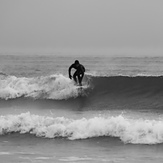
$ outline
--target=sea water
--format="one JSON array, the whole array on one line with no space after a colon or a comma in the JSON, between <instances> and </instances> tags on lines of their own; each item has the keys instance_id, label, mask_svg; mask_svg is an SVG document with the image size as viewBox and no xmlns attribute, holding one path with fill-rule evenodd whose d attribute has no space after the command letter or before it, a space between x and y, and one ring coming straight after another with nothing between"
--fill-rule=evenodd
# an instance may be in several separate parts
<instances>
[{"instance_id":1,"label":"sea water","mask_svg":"<svg viewBox=\"0 0 163 163\"><path fill-rule=\"evenodd\" d=\"M137 163L152 162L161 163L163 160L162 150L163 150L163 84L163 57L126 57L88 56L66 56L51 54L46 55L0 54L0 156L1 162L19 162L26 163L31 162L35 163L66 162L108 162ZM83 80L84 87L80 88L75 85L73 81L68 78L68 67L77 59L86 67L86 73Z\"/></svg>"}]
</instances>

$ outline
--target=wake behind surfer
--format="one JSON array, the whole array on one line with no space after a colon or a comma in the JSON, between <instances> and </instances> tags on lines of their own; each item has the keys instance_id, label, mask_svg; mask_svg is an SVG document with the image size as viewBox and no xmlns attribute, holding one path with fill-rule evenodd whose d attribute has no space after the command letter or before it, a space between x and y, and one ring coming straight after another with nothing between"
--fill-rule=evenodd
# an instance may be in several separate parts
<instances>
[{"instance_id":1,"label":"wake behind surfer","mask_svg":"<svg viewBox=\"0 0 163 163\"><path fill-rule=\"evenodd\" d=\"M73 78L76 83L77 83L77 79L78 77L78 82L81 87L82 85L82 80L84 76L85 68L82 64L80 64L78 60L74 60L76 61L69 67L69 78L72 79L71 73L71 69L73 68L76 69L75 73L73 74Z\"/></svg>"}]
</instances>

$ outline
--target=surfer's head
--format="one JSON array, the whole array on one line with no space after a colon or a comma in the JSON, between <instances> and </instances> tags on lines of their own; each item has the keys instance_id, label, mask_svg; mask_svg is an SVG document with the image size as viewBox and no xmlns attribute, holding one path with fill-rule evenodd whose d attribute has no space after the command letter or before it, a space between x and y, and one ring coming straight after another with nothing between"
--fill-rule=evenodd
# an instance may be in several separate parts
<instances>
[{"instance_id":1,"label":"surfer's head","mask_svg":"<svg viewBox=\"0 0 163 163\"><path fill-rule=\"evenodd\" d=\"M77 60L76 59L74 63L76 64L79 64L79 61Z\"/></svg>"}]
</instances>

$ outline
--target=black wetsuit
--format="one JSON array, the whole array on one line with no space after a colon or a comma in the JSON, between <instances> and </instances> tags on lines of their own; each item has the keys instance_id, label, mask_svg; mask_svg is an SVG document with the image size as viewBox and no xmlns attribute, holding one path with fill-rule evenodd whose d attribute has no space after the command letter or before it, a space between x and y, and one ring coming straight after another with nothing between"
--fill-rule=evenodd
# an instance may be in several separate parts
<instances>
[{"instance_id":1,"label":"black wetsuit","mask_svg":"<svg viewBox=\"0 0 163 163\"><path fill-rule=\"evenodd\" d=\"M71 70L72 68L76 69L75 73L73 74L73 78L76 83L77 83L77 78L78 76L78 81L80 86L84 75L85 70L84 66L79 63L77 64L73 63L75 64L72 64L69 68L69 74L70 80L72 78L71 74Z\"/></svg>"}]
</instances>

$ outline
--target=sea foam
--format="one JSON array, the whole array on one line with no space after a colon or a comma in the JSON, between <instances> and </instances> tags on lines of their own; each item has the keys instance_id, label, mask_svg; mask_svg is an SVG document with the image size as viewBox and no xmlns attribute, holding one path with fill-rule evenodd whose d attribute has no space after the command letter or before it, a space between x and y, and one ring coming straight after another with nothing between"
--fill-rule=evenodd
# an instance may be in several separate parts
<instances>
[{"instance_id":1,"label":"sea foam","mask_svg":"<svg viewBox=\"0 0 163 163\"><path fill-rule=\"evenodd\" d=\"M31 78L21 77L9 76L3 77L0 81L0 98L3 99L12 99L20 97L28 97L36 99L53 99L58 100L78 97L81 92L78 88L79 87L75 86L74 82L67 77L64 76L60 74L61 75L55 75L36 77Z\"/></svg>"},{"instance_id":2,"label":"sea foam","mask_svg":"<svg viewBox=\"0 0 163 163\"><path fill-rule=\"evenodd\" d=\"M23 134L26 133L34 134L38 137L55 138L59 137L63 137L71 140L82 139L105 136L113 137L117 137L125 143L140 144L152 144L163 143L163 120L149 120L137 119L137 120L125 118L123 115L115 116L107 116L109 117L98 116L90 118L73 119L69 119L64 117L58 117L56 118L52 117L48 117L31 114L29 113L23 113L19 115L9 115L0 117L0 135L16 132Z\"/></svg>"}]
</instances>

